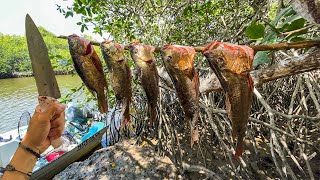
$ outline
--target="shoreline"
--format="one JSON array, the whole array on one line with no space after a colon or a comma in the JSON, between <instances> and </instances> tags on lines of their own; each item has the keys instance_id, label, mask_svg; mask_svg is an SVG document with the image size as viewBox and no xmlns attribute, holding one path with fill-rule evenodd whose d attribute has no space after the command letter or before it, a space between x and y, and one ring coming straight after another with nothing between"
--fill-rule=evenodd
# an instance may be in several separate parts
<instances>
[{"instance_id":1,"label":"shoreline","mask_svg":"<svg viewBox=\"0 0 320 180\"><path fill-rule=\"evenodd\" d=\"M29 77L33 77L33 75L34 77L33 72L18 72L14 73L10 75L0 75L0 79L4 79L17 78ZM70 70L72 71L54 71L55 75L69 75L74 73L74 70Z\"/></svg>"}]
</instances>

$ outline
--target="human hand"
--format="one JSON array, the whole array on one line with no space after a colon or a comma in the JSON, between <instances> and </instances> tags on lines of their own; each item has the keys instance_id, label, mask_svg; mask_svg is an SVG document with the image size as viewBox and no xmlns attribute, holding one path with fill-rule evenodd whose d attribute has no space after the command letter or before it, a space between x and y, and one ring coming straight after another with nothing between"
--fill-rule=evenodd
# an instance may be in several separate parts
<instances>
[{"instance_id":1,"label":"human hand","mask_svg":"<svg viewBox=\"0 0 320 180\"><path fill-rule=\"evenodd\" d=\"M22 141L23 144L31 148L37 152L42 153L50 146L50 138L55 139L60 138L62 134L65 127L65 115L64 111L66 106L58 102L54 102L49 104L46 110L42 113L40 106L36 106L35 112L31 119L27 132Z\"/></svg>"}]
</instances>

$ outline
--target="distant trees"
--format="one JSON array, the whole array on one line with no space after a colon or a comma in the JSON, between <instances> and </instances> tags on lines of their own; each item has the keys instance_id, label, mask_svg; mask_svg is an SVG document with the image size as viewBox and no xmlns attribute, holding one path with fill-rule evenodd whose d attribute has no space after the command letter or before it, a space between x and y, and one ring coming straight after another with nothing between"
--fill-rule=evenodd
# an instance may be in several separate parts
<instances>
[{"instance_id":1,"label":"distant trees","mask_svg":"<svg viewBox=\"0 0 320 180\"><path fill-rule=\"evenodd\" d=\"M11 35L5 35L0 33L0 78L12 77L15 73L29 73L32 71L31 64L28 52L26 38L21 36ZM49 56L51 60L52 65L55 71L69 71L73 69L70 56L68 49L68 44L66 40L59 39L52 33L48 31L43 27L39 27L39 30L42 35L47 46L49 51Z\"/></svg>"}]
</instances>

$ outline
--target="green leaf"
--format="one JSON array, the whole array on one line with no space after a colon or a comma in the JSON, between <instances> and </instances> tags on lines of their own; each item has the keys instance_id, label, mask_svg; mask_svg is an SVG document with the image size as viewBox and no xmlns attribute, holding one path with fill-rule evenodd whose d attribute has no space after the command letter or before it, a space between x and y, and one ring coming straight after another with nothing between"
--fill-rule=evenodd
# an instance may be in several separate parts
<instances>
[{"instance_id":1,"label":"green leaf","mask_svg":"<svg viewBox=\"0 0 320 180\"><path fill-rule=\"evenodd\" d=\"M301 19L301 16L297 15L293 15L288 17L287 17L283 23L279 24L278 23L277 29L278 29L283 32L285 32L285 31L289 25L290 25L296 21L296 20Z\"/></svg>"},{"instance_id":2,"label":"green leaf","mask_svg":"<svg viewBox=\"0 0 320 180\"><path fill-rule=\"evenodd\" d=\"M297 36L298 37L293 37L290 39L288 40L291 42L296 42L305 41L305 38Z\"/></svg>"},{"instance_id":3,"label":"green leaf","mask_svg":"<svg viewBox=\"0 0 320 180\"><path fill-rule=\"evenodd\" d=\"M256 53L254 57L253 66L253 67L257 67L256 66L264 64L269 62L270 60L268 56L267 51L260 51Z\"/></svg>"},{"instance_id":4,"label":"green leaf","mask_svg":"<svg viewBox=\"0 0 320 180\"><path fill-rule=\"evenodd\" d=\"M246 31L245 29L245 34L251 39L256 39L263 38L263 37L265 33L265 26L261 24L255 23L251 23L249 27L247 27Z\"/></svg>"},{"instance_id":5,"label":"green leaf","mask_svg":"<svg viewBox=\"0 0 320 180\"><path fill-rule=\"evenodd\" d=\"M91 9L89 7L87 8L86 9L88 16L92 17Z\"/></svg>"},{"instance_id":6,"label":"green leaf","mask_svg":"<svg viewBox=\"0 0 320 180\"><path fill-rule=\"evenodd\" d=\"M279 22L282 17L288 16L294 13L294 12L291 6L290 6L286 8L285 8L282 10L281 11L276 17L275 20L271 23L274 24L276 26Z\"/></svg>"},{"instance_id":7,"label":"green leaf","mask_svg":"<svg viewBox=\"0 0 320 180\"><path fill-rule=\"evenodd\" d=\"M73 12L72 11L68 11L65 16L65 18L68 18L69 16L73 17Z\"/></svg>"},{"instance_id":8,"label":"green leaf","mask_svg":"<svg viewBox=\"0 0 320 180\"><path fill-rule=\"evenodd\" d=\"M84 32L84 28L85 28L83 24L81 27L81 32L83 33Z\"/></svg>"},{"instance_id":9,"label":"green leaf","mask_svg":"<svg viewBox=\"0 0 320 180\"><path fill-rule=\"evenodd\" d=\"M277 34L273 31L270 31L270 32L266 34L262 42L265 43L276 43L278 38Z\"/></svg>"},{"instance_id":10,"label":"green leaf","mask_svg":"<svg viewBox=\"0 0 320 180\"><path fill-rule=\"evenodd\" d=\"M75 24L80 25L82 24L82 22L78 22Z\"/></svg>"},{"instance_id":11,"label":"green leaf","mask_svg":"<svg viewBox=\"0 0 320 180\"><path fill-rule=\"evenodd\" d=\"M287 26L286 31L286 32L296 30L304 27L304 25L306 21L305 19L301 18L299 19L297 19L292 22Z\"/></svg>"},{"instance_id":12,"label":"green leaf","mask_svg":"<svg viewBox=\"0 0 320 180\"><path fill-rule=\"evenodd\" d=\"M189 6L184 9L183 14L185 16L189 15L192 11L192 8L190 4Z\"/></svg>"}]
</instances>

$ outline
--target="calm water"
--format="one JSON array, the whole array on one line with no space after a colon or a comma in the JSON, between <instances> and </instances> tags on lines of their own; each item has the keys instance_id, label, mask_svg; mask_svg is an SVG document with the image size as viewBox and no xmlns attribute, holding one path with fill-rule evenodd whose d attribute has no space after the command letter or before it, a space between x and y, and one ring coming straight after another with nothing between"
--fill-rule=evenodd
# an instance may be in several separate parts
<instances>
[{"instance_id":1,"label":"calm water","mask_svg":"<svg viewBox=\"0 0 320 180\"><path fill-rule=\"evenodd\" d=\"M29 77L25 78L0 79L0 134L5 132L16 128L20 117L23 112L28 111L31 115L33 112L38 103L37 100L37 95L38 97L35 81L33 77ZM71 88L77 88L81 86L82 81L78 76L66 75L61 76L56 76L60 89L61 95L62 97L69 93ZM75 98L80 98L82 97L77 95Z\"/></svg>"}]
</instances>

